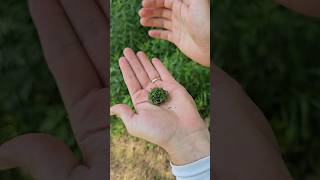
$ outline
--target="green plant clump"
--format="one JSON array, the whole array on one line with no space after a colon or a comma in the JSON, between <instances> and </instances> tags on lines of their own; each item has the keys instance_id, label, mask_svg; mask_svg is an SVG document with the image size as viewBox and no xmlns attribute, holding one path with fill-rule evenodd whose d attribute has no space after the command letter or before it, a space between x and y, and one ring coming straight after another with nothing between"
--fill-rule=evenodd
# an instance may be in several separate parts
<instances>
[{"instance_id":1,"label":"green plant clump","mask_svg":"<svg viewBox=\"0 0 320 180\"><path fill-rule=\"evenodd\" d=\"M159 105L166 101L168 97L168 91L165 90L161 88L153 88L149 94L148 98L150 103L152 103L154 105Z\"/></svg>"}]
</instances>

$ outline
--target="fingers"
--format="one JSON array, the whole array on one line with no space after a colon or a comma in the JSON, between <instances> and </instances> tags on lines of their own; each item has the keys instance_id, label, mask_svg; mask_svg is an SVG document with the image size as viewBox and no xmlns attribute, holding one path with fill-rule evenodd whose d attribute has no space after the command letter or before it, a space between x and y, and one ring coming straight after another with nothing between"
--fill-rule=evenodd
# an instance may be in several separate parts
<instances>
[{"instance_id":1,"label":"fingers","mask_svg":"<svg viewBox=\"0 0 320 180\"><path fill-rule=\"evenodd\" d=\"M70 111L74 105L78 102L92 90L101 88L99 77L88 56L81 44L67 18L63 9L57 1L58 0L30 0L29 5L30 11L34 22L37 28L48 65L56 80L67 110Z\"/></svg>"},{"instance_id":2,"label":"fingers","mask_svg":"<svg viewBox=\"0 0 320 180\"><path fill-rule=\"evenodd\" d=\"M150 84L151 80L158 78L160 76L162 80L174 80L174 79L170 73L166 68L161 62L159 59L155 58L152 59L152 63L148 58L147 55L143 52L138 52L136 56L132 50L128 48L124 50L125 57L120 58L119 62L120 68L123 74L124 80L128 88L131 97L138 91L142 89L142 84L144 84L144 88L148 86Z\"/></svg>"},{"instance_id":3,"label":"fingers","mask_svg":"<svg viewBox=\"0 0 320 180\"><path fill-rule=\"evenodd\" d=\"M172 23L171 21L172 13L171 9L165 8L165 3L170 3L171 3L172 2L167 0L167 2L164 0L161 1L159 0L144 0L142 3L145 8L142 8L139 12L139 16L141 17L140 21L141 25L148 27L155 27L167 29L172 29ZM172 5L170 4L170 8L171 8Z\"/></svg>"},{"instance_id":4,"label":"fingers","mask_svg":"<svg viewBox=\"0 0 320 180\"><path fill-rule=\"evenodd\" d=\"M120 118L121 118L125 125L127 129L131 129L129 127L130 121L134 115L135 114L129 106L124 104L119 104L112 106L110 109L110 113L111 115L115 115Z\"/></svg>"},{"instance_id":5,"label":"fingers","mask_svg":"<svg viewBox=\"0 0 320 180\"><path fill-rule=\"evenodd\" d=\"M142 2L142 6L146 8L159 8L164 7L170 9L172 8L174 0L143 0Z\"/></svg>"},{"instance_id":6,"label":"fingers","mask_svg":"<svg viewBox=\"0 0 320 180\"><path fill-rule=\"evenodd\" d=\"M105 108L106 104L107 91L101 87L103 87L97 72L73 29L65 13L58 0L30 0L29 3L31 13L37 28L44 51L48 65L56 80L68 112L70 123L76 139L84 156L86 163L90 163L96 160L101 161L101 154L105 154L106 147L104 144L106 138L105 134L107 129L106 114Z\"/></svg>"},{"instance_id":7,"label":"fingers","mask_svg":"<svg viewBox=\"0 0 320 180\"><path fill-rule=\"evenodd\" d=\"M154 9L146 8L142 8L139 12L139 16L142 17L148 18L157 17L168 19L170 20L172 16L172 11L168 9L164 8Z\"/></svg>"},{"instance_id":8,"label":"fingers","mask_svg":"<svg viewBox=\"0 0 320 180\"><path fill-rule=\"evenodd\" d=\"M131 97L137 92L140 90L141 90L141 86L134 72L130 66L129 62L128 61L125 57L121 57L119 60L119 64L124 80L129 92L131 96Z\"/></svg>"},{"instance_id":9,"label":"fingers","mask_svg":"<svg viewBox=\"0 0 320 180\"><path fill-rule=\"evenodd\" d=\"M108 21L110 16L109 13L109 1L105 0L97 0L98 3L100 7L104 13L105 17L107 17L106 21L107 19Z\"/></svg>"},{"instance_id":10,"label":"fingers","mask_svg":"<svg viewBox=\"0 0 320 180\"><path fill-rule=\"evenodd\" d=\"M140 60L140 61L148 75L150 80L152 81L153 80L160 77L159 73L157 71L150 61L147 56L144 52L141 51L137 53L137 55Z\"/></svg>"},{"instance_id":11,"label":"fingers","mask_svg":"<svg viewBox=\"0 0 320 180\"><path fill-rule=\"evenodd\" d=\"M47 135L41 134L29 134L17 137L5 143L0 146L0 169L5 169L17 167L21 167L28 171L32 175L34 179L45 179L49 180L60 179L67 179L67 176L71 174L71 171L75 168L80 165L69 148L62 142Z\"/></svg>"},{"instance_id":12,"label":"fingers","mask_svg":"<svg viewBox=\"0 0 320 180\"><path fill-rule=\"evenodd\" d=\"M95 0L60 0L61 3L73 27L86 51L89 56L92 63L100 76L103 87L107 87L107 59L108 55L107 46L107 19L99 6Z\"/></svg>"},{"instance_id":13,"label":"fingers","mask_svg":"<svg viewBox=\"0 0 320 180\"><path fill-rule=\"evenodd\" d=\"M175 81L175 80L168 70L167 69L158 58L153 58L152 61L152 63L160 75L162 80Z\"/></svg>"},{"instance_id":14,"label":"fingers","mask_svg":"<svg viewBox=\"0 0 320 180\"><path fill-rule=\"evenodd\" d=\"M172 26L171 20L172 12L172 11L168 9L162 8L156 9L142 8L139 12L140 18L141 16L140 23L144 26L153 27L157 27L167 29L171 30ZM172 42L172 35L171 31L165 30L150 30L149 32L149 36L160 39L167 40Z\"/></svg>"},{"instance_id":15,"label":"fingers","mask_svg":"<svg viewBox=\"0 0 320 180\"><path fill-rule=\"evenodd\" d=\"M148 33L151 37L160 39L167 40L171 42L173 42L173 38L171 32L172 31L164 30L150 30Z\"/></svg>"},{"instance_id":16,"label":"fingers","mask_svg":"<svg viewBox=\"0 0 320 180\"><path fill-rule=\"evenodd\" d=\"M171 30L172 28L172 23L171 21L164 18L144 18L144 17L140 19L141 26L142 25L148 27L155 27Z\"/></svg>"},{"instance_id":17,"label":"fingers","mask_svg":"<svg viewBox=\"0 0 320 180\"><path fill-rule=\"evenodd\" d=\"M146 88L150 82L150 80L147 74L147 73L142 65L138 59L138 58L133 50L129 48L125 48L123 53L130 65L141 86L144 88Z\"/></svg>"},{"instance_id":18,"label":"fingers","mask_svg":"<svg viewBox=\"0 0 320 180\"><path fill-rule=\"evenodd\" d=\"M106 101L107 95L109 93L107 89L103 88L94 91L85 97L78 105L74 107L72 111L68 114L75 137L80 148L86 165L90 166L91 168L98 167L103 169L107 165L106 160L108 145L104 142L108 142L108 137L109 123L107 118L108 116L108 112L105 107L108 107L108 101Z\"/></svg>"}]
</instances>

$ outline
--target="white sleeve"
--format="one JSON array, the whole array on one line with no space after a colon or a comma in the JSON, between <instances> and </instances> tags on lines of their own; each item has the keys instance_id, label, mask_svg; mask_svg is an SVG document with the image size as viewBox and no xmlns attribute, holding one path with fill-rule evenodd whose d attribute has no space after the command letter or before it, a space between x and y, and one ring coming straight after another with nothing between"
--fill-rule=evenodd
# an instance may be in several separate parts
<instances>
[{"instance_id":1,"label":"white sleeve","mask_svg":"<svg viewBox=\"0 0 320 180\"><path fill-rule=\"evenodd\" d=\"M181 166L177 166L170 163L172 169L172 173L175 177L176 175L176 180L210 180L210 156L206 157L191 163Z\"/></svg>"}]
</instances>

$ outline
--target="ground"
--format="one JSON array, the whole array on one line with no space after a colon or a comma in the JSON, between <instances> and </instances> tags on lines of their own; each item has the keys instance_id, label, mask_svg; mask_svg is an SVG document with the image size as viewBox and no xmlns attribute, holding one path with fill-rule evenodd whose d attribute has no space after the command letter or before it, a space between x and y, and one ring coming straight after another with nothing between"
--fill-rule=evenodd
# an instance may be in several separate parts
<instances>
[{"instance_id":1,"label":"ground","mask_svg":"<svg viewBox=\"0 0 320 180\"><path fill-rule=\"evenodd\" d=\"M110 166L110 178L113 180L173 180L174 178L171 174L170 170L170 166L167 155L164 150L156 146L149 145L144 141L139 139L131 138L126 134L119 137L113 137L111 141Z\"/></svg>"}]
</instances>

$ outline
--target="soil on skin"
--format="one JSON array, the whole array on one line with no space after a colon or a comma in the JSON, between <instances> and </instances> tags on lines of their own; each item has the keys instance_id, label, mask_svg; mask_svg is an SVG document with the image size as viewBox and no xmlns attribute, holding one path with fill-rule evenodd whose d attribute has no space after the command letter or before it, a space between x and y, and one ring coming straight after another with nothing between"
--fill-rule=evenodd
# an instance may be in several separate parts
<instances>
[{"instance_id":1,"label":"soil on skin","mask_svg":"<svg viewBox=\"0 0 320 180\"><path fill-rule=\"evenodd\" d=\"M142 140L131 138L127 134L119 137L111 137L110 164L110 176L111 180L175 180L171 173L169 161L167 155L164 150L158 147L148 148L146 142Z\"/></svg>"}]
</instances>

